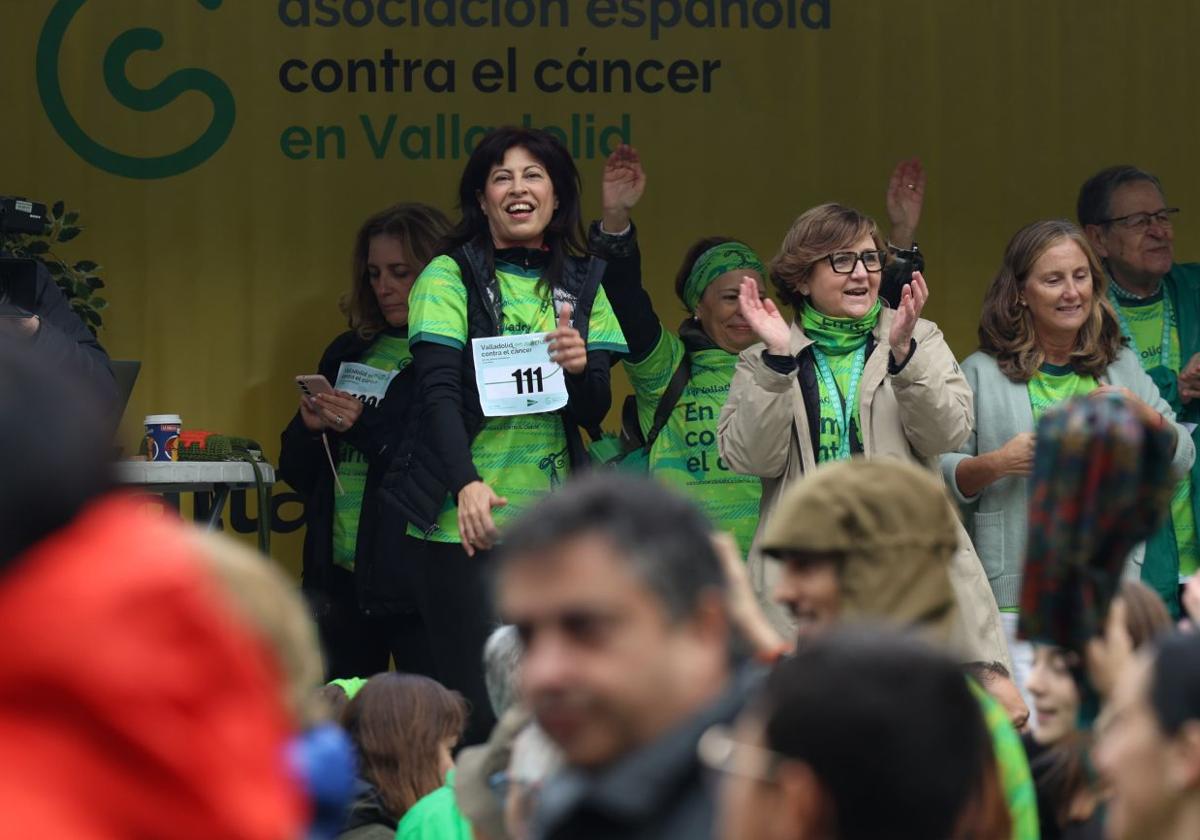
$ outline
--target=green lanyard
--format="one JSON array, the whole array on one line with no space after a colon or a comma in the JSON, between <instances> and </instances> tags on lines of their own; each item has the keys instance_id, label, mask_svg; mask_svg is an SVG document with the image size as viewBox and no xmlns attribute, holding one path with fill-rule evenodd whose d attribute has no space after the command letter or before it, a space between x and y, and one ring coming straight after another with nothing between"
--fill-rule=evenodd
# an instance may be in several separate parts
<instances>
[{"instance_id":1,"label":"green lanyard","mask_svg":"<svg viewBox=\"0 0 1200 840\"><path fill-rule=\"evenodd\" d=\"M824 353L813 345L813 355L826 392L840 414L840 435L838 460L848 460L850 456L850 421L857 406L860 381L866 358L866 343L855 353L846 399L842 399L840 390Z\"/></svg>"},{"instance_id":2,"label":"green lanyard","mask_svg":"<svg viewBox=\"0 0 1200 840\"><path fill-rule=\"evenodd\" d=\"M1159 360L1159 366L1170 367L1171 332L1173 317L1173 312L1169 296L1163 287L1162 292L1163 307L1161 349ZM1129 340L1130 347L1136 357L1140 358L1140 353L1126 317L1122 310L1120 301L1110 281L1108 294L1117 316L1122 334Z\"/></svg>"}]
</instances>

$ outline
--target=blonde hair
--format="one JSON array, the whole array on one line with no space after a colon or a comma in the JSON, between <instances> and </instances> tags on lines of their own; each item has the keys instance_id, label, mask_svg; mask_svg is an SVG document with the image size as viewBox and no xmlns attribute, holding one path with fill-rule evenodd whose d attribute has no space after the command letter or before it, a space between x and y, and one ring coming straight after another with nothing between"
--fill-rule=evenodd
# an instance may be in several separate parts
<instances>
[{"instance_id":1,"label":"blonde hair","mask_svg":"<svg viewBox=\"0 0 1200 840\"><path fill-rule=\"evenodd\" d=\"M1038 342L1031 312L1021 302L1021 295L1034 264L1047 250L1065 239L1078 245L1087 259L1092 279L1092 311L1080 330L1070 357L1070 365L1077 374L1099 377L1116 360L1123 342L1115 313L1107 297L1108 277L1086 238L1077 226L1066 220L1046 220L1032 223L1019 230L1008 243L1001 267L985 295L978 332L980 349L995 358L1001 371L1013 382L1028 382L1045 360L1045 355Z\"/></svg>"},{"instance_id":2,"label":"blonde hair","mask_svg":"<svg viewBox=\"0 0 1200 840\"><path fill-rule=\"evenodd\" d=\"M316 628L298 588L273 561L230 537L219 533L197 532L193 535L199 547L199 554L226 596L233 612L263 643L274 655L281 674L283 702L298 726L305 728L329 718L329 708L317 693L325 672Z\"/></svg>"},{"instance_id":3,"label":"blonde hair","mask_svg":"<svg viewBox=\"0 0 1200 840\"><path fill-rule=\"evenodd\" d=\"M784 238L779 250L768 265L771 278L782 299L799 308L806 298L798 292L798 284L808 279L819 261L835 251L849 247L865 235L871 236L878 250L886 251L875 220L856 210L837 203L826 203L807 210L794 221Z\"/></svg>"}]
</instances>

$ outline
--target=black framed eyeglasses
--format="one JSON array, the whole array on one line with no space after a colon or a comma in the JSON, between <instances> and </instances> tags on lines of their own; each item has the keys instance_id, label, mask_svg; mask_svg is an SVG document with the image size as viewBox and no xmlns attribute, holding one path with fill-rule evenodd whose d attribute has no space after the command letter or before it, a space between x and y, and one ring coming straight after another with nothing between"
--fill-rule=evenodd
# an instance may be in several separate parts
<instances>
[{"instance_id":1,"label":"black framed eyeglasses","mask_svg":"<svg viewBox=\"0 0 1200 840\"><path fill-rule=\"evenodd\" d=\"M848 251L835 252L826 257L835 273L842 274L852 274L857 263L861 260L867 272L877 272L882 269L886 256L885 252L881 250L866 250L859 253Z\"/></svg>"},{"instance_id":2,"label":"black framed eyeglasses","mask_svg":"<svg viewBox=\"0 0 1200 840\"><path fill-rule=\"evenodd\" d=\"M1175 207L1171 208L1164 208L1155 212L1140 212L1103 220L1103 224L1117 224L1130 230L1145 231L1153 221L1163 227L1171 227L1173 223L1173 217L1180 212L1180 208Z\"/></svg>"}]
</instances>

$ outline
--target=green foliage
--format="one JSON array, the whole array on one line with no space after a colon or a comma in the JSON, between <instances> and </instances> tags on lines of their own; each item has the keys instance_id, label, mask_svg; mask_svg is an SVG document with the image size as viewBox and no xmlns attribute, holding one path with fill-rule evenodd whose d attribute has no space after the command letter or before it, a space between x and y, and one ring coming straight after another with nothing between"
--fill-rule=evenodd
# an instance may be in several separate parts
<instances>
[{"instance_id":1,"label":"green foliage","mask_svg":"<svg viewBox=\"0 0 1200 840\"><path fill-rule=\"evenodd\" d=\"M54 203L48 214L46 230L39 234L9 233L0 234L0 250L10 251L14 257L34 259L45 265L51 276L67 298L72 308L95 335L102 324L101 311L109 305L105 298L96 293L106 286L99 275L102 267L92 260L80 260L72 263L54 254L53 245L70 242L86 229L79 224L79 211L66 211L64 202L60 200Z\"/></svg>"}]
</instances>

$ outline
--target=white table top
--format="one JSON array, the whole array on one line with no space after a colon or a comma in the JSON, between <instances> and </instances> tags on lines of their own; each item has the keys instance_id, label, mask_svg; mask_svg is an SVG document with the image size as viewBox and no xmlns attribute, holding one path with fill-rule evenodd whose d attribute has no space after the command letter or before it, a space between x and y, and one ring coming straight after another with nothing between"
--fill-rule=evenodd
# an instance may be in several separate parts
<instances>
[{"instance_id":1,"label":"white table top","mask_svg":"<svg viewBox=\"0 0 1200 840\"><path fill-rule=\"evenodd\" d=\"M116 479L119 485L145 488L154 492L210 492L215 484L224 484L236 490L255 486L254 474L250 464L240 461L204 462L174 462L120 461L115 464ZM258 466L265 484L272 485L275 481L274 467L261 461Z\"/></svg>"}]
</instances>

